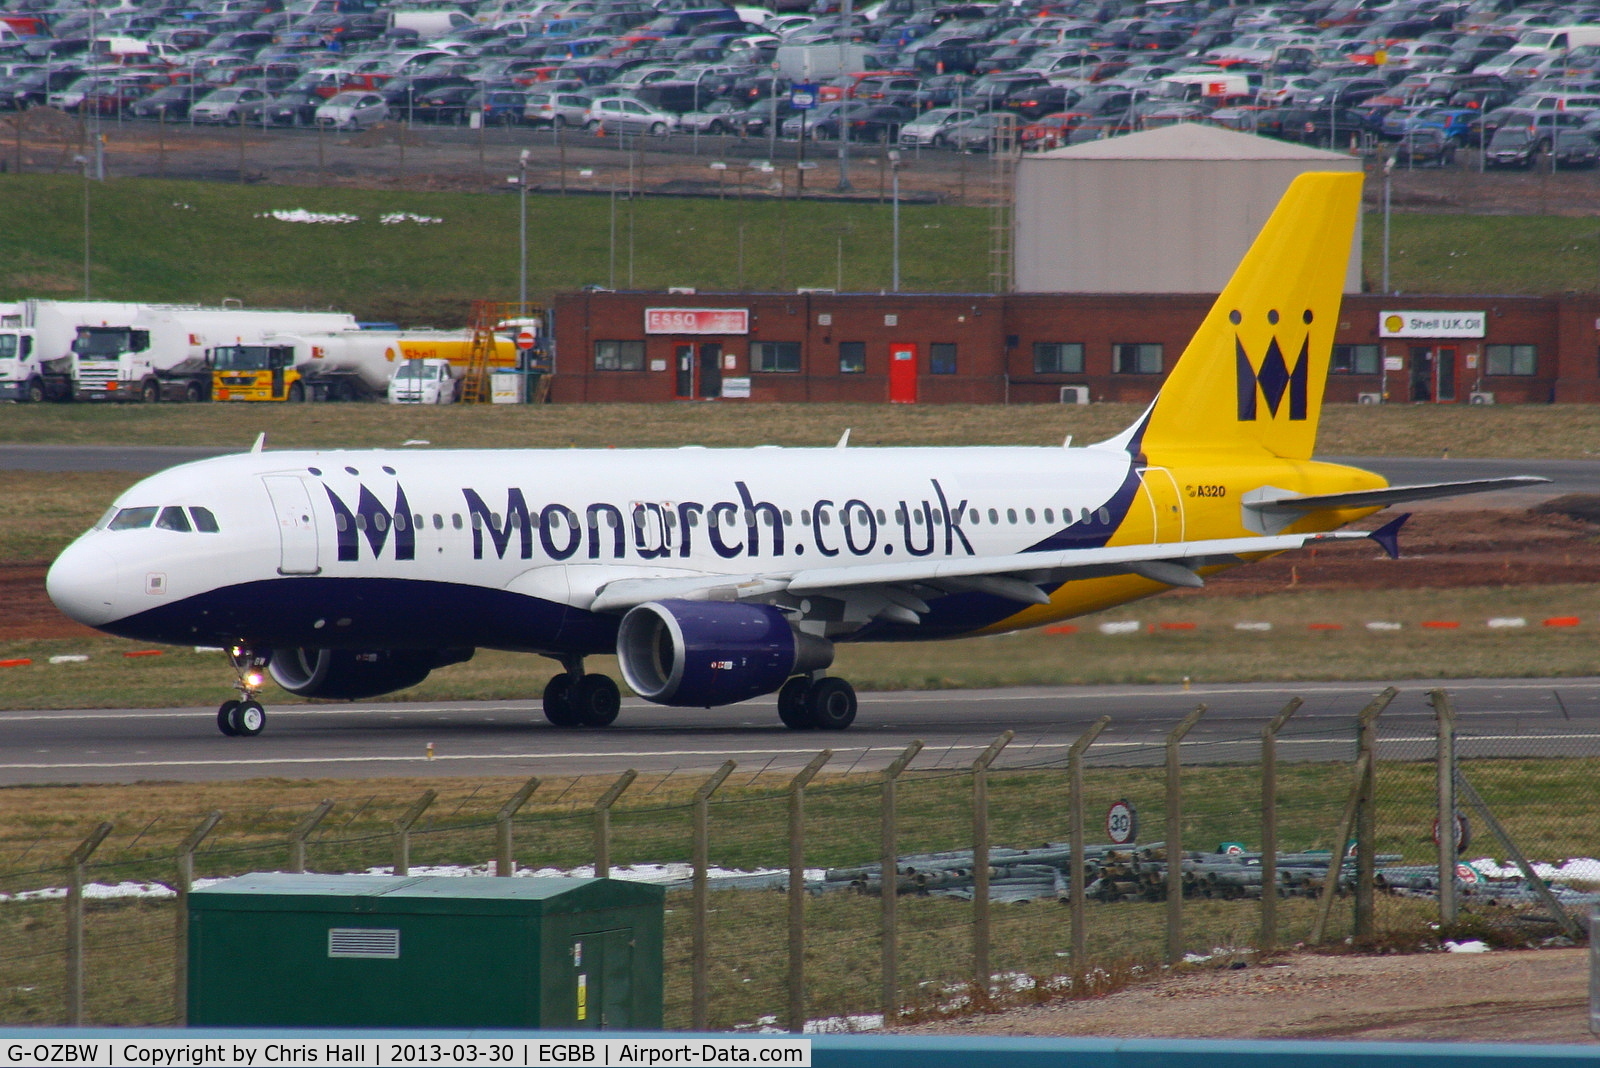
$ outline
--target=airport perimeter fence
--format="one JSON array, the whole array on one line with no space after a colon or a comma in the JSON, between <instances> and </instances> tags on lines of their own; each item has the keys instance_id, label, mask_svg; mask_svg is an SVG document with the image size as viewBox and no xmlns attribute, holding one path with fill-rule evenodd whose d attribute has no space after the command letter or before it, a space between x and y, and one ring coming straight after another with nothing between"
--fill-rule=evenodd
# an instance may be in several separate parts
<instances>
[{"instance_id":1,"label":"airport perimeter fence","mask_svg":"<svg viewBox=\"0 0 1600 1068\"><path fill-rule=\"evenodd\" d=\"M0 1023L164 1025L183 1023L183 900L188 881L259 871L433 874L448 865L486 876L511 869L522 875L603 872L668 879L664 989L668 1028L785 1029L824 1019L846 1028L961 1011L974 1005L1100 993L1179 961L1214 967L1285 947L1358 941L1405 946L1445 934L1525 942L1577 938L1600 874L1574 858L1600 857L1600 798L1590 789L1600 757L1592 724L1565 722L1478 735L1455 724L1445 695L1383 693L1363 710L1288 707L1242 733L1207 731L1203 709L1142 742L1103 719L1070 746L1003 735L982 751L905 749L885 771L850 771L865 755L847 736L815 738L841 747L800 769L735 767L660 775L439 785L440 789L269 804L238 813L108 818L77 841L25 838L16 819L0 843ZM1433 821L1442 799L1466 815L1461 874L1441 885Z\"/></svg>"}]
</instances>

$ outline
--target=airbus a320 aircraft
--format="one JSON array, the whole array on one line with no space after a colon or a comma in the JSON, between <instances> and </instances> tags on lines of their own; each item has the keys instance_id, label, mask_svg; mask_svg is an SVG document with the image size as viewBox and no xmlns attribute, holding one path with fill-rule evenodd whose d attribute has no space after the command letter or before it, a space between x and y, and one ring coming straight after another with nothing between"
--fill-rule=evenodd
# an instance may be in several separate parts
<instances>
[{"instance_id":1,"label":"airbus a320 aircraft","mask_svg":"<svg viewBox=\"0 0 1600 1068\"><path fill-rule=\"evenodd\" d=\"M1292 184L1147 412L1116 438L1083 448L793 448L555 451L260 451L185 464L137 483L52 565L49 595L69 617L113 634L145 641L226 646L238 676L239 696L217 712L223 734L250 736L262 731L261 669L297 696L360 699L400 690L484 647L544 654L565 667L543 690L544 715L556 726L609 726L619 713L619 686L608 676L584 671L585 657L615 651L631 690L659 705L714 707L776 693L779 719L791 729L845 729L858 705L849 682L826 674L836 642L950 638L1033 627L1184 586L1200 586L1210 573L1315 541L1370 535L1328 532L1395 502L1542 481L1522 478L1391 488L1375 473L1310 460L1360 197L1359 174L1306 174ZM1371 535L1393 553L1400 519Z\"/></svg>"}]
</instances>

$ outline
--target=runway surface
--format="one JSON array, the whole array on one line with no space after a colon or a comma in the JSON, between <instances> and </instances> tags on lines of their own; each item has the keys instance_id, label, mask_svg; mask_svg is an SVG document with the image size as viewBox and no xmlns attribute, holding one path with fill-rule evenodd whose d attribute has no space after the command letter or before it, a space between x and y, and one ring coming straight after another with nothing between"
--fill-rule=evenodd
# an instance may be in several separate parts
<instances>
[{"instance_id":1,"label":"runway surface","mask_svg":"<svg viewBox=\"0 0 1600 1068\"><path fill-rule=\"evenodd\" d=\"M1294 695L1306 702L1280 736L1282 761L1352 759L1356 713L1387 684L1378 682L1198 686L1111 686L862 694L857 725L847 732L793 732L780 727L770 698L716 710L668 709L629 699L616 725L604 730L559 730L546 724L534 701L414 705L379 703L269 707L267 732L253 739L224 738L210 709L0 712L0 784L240 779L265 777L354 779L395 776L512 776L710 771L731 758L745 771L799 769L821 748L833 749L832 769L879 770L915 739L926 745L913 768L965 768L1004 729L1017 733L997 767L1062 764L1073 741L1102 714L1113 721L1090 751L1090 764L1151 764L1163 761L1165 735L1200 702L1209 708L1184 745L1187 763L1255 761L1259 756L1261 727ZM1431 759L1434 717L1426 692L1435 685L1448 691L1456 708L1463 756L1600 754L1600 677L1579 679L1408 681L1380 721L1385 758Z\"/></svg>"}]
</instances>

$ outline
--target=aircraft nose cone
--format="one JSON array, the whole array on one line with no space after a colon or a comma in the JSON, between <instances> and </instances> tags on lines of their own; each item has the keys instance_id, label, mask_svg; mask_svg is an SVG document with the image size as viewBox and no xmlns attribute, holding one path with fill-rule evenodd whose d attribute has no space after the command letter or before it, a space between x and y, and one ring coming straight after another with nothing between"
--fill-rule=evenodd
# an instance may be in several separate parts
<instances>
[{"instance_id":1,"label":"aircraft nose cone","mask_svg":"<svg viewBox=\"0 0 1600 1068\"><path fill-rule=\"evenodd\" d=\"M53 563L46 576L46 590L53 603L68 617L85 625L97 627L115 618L114 594L118 567L113 557L97 546L78 543L68 547Z\"/></svg>"}]
</instances>

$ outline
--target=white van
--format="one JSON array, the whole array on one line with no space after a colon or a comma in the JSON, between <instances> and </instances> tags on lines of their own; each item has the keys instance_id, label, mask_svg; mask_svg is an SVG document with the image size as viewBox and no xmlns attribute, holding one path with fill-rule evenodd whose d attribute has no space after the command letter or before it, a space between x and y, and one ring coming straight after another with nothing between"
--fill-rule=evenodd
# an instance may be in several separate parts
<instances>
[{"instance_id":1,"label":"white van","mask_svg":"<svg viewBox=\"0 0 1600 1068\"><path fill-rule=\"evenodd\" d=\"M1529 30L1508 50L1509 54L1539 53L1565 56L1574 48L1586 45L1600 44L1600 26L1566 26L1562 27L1543 27Z\"/></svg>"},{"instance_id":2,"label":"white van","mask_svg":"<svg viewBox=\"0 0 1600 1068\"><path fill-rule=\"evenodd\" d=\"M450 362L444 359L430 358L407 360L398 365L388 387L388 402L394 404L450 404L456 400L456 383Z\"/></svg>"}]
</instances>

